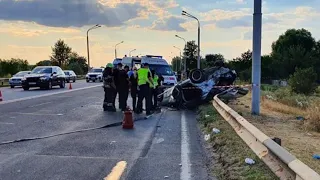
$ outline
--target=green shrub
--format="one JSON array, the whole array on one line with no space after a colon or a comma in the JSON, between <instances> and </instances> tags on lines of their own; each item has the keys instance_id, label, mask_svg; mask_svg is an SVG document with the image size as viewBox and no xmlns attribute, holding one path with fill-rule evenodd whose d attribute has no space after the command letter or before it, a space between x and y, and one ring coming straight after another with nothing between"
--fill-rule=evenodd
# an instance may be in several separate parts
<instances>
[{"instance_id":1,"label":"green shrub","mask_svg":"<svg viewBox=\"0 0 320 180\"><path fill-rule=\"evenodd\" d=\"M292 75L290 76L289 83L292 92L294 92L300 94L305 94L307 95L312 93L315 92L315 91L317 87L316 83L315 83L317 79L317 75L313 68L308 68L304 69L296 69L296 72Z\"/></svg>"}]
</instances>

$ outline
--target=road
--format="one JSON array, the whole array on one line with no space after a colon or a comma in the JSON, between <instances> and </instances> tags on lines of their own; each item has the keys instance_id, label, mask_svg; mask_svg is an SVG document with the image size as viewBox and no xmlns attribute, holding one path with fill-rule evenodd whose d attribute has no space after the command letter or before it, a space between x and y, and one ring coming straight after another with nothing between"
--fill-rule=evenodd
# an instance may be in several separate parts
<instances>
[{"instance_id":1,"label":"road","mask_svg":"<svg viewBox=\"0 0 320 180\"><path fill-rule=\"evenodd\" d=\"M121 179L136 180L147 180L170 179L178 180L199 179L204 180L209 179L206 163L206 157L202 147L196 120L195 112L183 111L174 111L163 108L161 113L155 114L147 120L141 116L135 116L135 127L131 130L123 130L120 124L123 117L121 112L111 113L102 111L103 91L102 87L92 87L92 88L52 95L23 100L9 101L0 105L0 180L41 180L45 179L62 180L116 179L121 175ZM30 137L30 141L15 142L13 141ZM114 124L115 126L93 129L88 128L102 127L109 124ZM86 131L76 132L73 131L88 129ZM69 134L62 134L66 132L75 132ZM7 145L2 142L9 142ZM51 137L45 136L58 135Z\"/></svg>"},{"instance_id":2,"label":"road","mask_svg":"<svg viewBox=\"0 0 320 180\"><path fill-rule=\"evenodd\" d=\"M9 88L11 87L6 87L0 88L2 95L3 101L13 100L18 99L25 98L29 97L42 95L49 94L53 92L59 92L68 91L69 89L69 83L66 83L66 87L62 89L58 86L54 86L52 90L40 90L40 88L30 88L30 90L29 91L25 91L20 87L16 87L13 89ZM102 83L91 83L93 82L88 83L84 80L78 80L74 83L72 83L72 89L78 89L82 88L91 87L99 85L102 85Z\"/></svg>"}]
</instances>

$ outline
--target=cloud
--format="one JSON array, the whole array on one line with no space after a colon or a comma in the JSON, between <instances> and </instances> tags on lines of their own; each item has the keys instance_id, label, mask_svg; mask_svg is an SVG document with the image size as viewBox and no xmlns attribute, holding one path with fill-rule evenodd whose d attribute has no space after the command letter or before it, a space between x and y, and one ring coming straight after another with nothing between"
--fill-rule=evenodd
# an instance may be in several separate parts
<instances>
[{"instance_id":1,"label":"cloud","mask_svg":"<svg viewBox=\"0 0 320 180\"><path fill-rule=\"evenodd\" d=\"M114 7L109 7L102 4L97 0L88 0L84 1L74 0L38 0L28 1L24 0L20 1L10 0L0 0L0 19L7 20L16 20L31 22L35 22L39 24L54 27L81 27L86 25L99 24L105 25L110 27L121 26L129 20L139 17L140 10L146 9L138 3L124 3L118 4Z\"/></svg>"},{"instance_id":2,"label":"cloud","mask_svg":"<svg viewBox=\"0 0 320 180\"><path fill-rule=\"evenodd\" d=\"M219 28L226 28L243 27L248 27L252 26L252 17L250 16L242 16L244 17L233 19L229 19L218 21L216 22L216 26Z\"/></svg>"},{"instance_id":3,"label":"cloud","mask_svg":"<svg viewBox=\"0 0 320 180\"><path fill-rule=\"evenodd\" d=\"M186 20L181 18L178 18L174 16L171 16L171 17L163 19L164 20L159 20L155 21L152 28L150 28L156 30L171 31L185 31L187 30L180 25L185 22L186 22Z\"/></svg>"}]
</instances>

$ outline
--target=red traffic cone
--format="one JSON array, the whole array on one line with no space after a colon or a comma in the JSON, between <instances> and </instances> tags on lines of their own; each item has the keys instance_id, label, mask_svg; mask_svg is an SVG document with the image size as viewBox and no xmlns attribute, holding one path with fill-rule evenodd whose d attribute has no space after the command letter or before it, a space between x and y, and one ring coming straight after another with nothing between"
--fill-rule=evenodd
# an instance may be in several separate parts
<instances>
[{"instance_id":1,"label":"red traffic cone","mask_svg":"<svg viewBox=\"0 0 320 180\"><path fill-rule=\"evenodd\" d=\"M124 117L122 125L123 129L133 129L134 125L133 120L133 116L132 112L128 107L127 109L124 113Z\"/></svg>"},{"instance_id":2,"label":"red traffic cone","mask_svg":"<svg viewBox=\"0 0 320 180\"><path fill-rule=\"evenodd\" d=\"M72 89L72 85L70 81L69 85L69 89Z\"/></svg>"},{"instance_id":3,"label":"red traffic cone","mask_svg":"<svg viewBox=\"0 0 320 180\"><path fill-rule=\"evenodd\" d=\"M3 101L2 97L2 93L0 89L0 102Z\"/></svg>"}]
</instances>

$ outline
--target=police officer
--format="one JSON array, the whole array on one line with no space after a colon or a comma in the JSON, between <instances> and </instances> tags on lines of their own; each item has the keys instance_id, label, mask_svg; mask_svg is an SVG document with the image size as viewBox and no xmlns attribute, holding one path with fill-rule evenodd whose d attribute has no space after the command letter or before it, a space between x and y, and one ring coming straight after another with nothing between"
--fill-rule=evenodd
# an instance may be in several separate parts
<instances>
[{"instance_id":1,"label":"police officer","mask_svg":"<svg viewBox=\"0 0 320 180\"><path fill-rule=\"evenodd\" d=\"M129 67L127 66L126 65L124 69L122 69L122 64L120 63L118 64L119 68L118 76L117 80L118 82L117 86L117 90L119 95L119 109L122 109L120 110L125 111L127 107L127 101L129 90L129 80L128 73Z\"/></svg>"},{"instance_id":2,"label":"police officer","mask_svg":"<svg viewBox=\"0 0 320 180\"><path fill-rule=\"evenodd\" d=\"M104 91L105 92L104 99L103 107L104 111L110 111L115 112L116 110L114 104L114 97L116 93L116 87L114 83L113 69L113 65L114 64L108 63L103 73Z\"/></svg>"},{"instance_id":3,"label":"police officer","mask_svg":"<svg viewBox=\"0 0 320 180\"><path fill-rule=\"evenodd\" d=\"M157 99L158 93L158 88L160 84L161 81L155 71L156 70L152 70L151 72L152 76L153 84L151 91L151 97L152 95L151 100L153 97L152 110L156 110L157 108L157 103L158 97Z\"/></svg>"},{"instance_id":4,"label":"police officer","mask_svg":"<svg viewBox=\"0 0 320 180\"><path fill-rule=\"evenodd\" d=\"M130 89L132 100L132 107L134 112L136 112L137 102L137 96L138 90L137 92L138 85L137 74L137 70L135 66L132 70L128 73L130 81L130 87L131 91Z\"/></svg>"},{"instance_id":5,"label":"police officer","mask_svg":"<svg viewBox=\"0 0 320 180\"><path fill-rule=\"evenodd\" d=\"M151 104L150 84L153 85L153 81L151 77L151 72L150 72L148 63L146 63L145 62L144 67L140 68L137 73L138 83L139 90L138 95L137 112L135 113L139 114L142 113L142 103L145 98L146 108L146 115L151 115Z\"/></svg>"}]
</instances>

